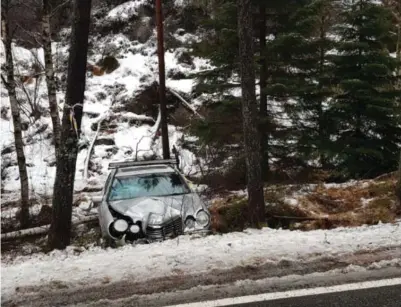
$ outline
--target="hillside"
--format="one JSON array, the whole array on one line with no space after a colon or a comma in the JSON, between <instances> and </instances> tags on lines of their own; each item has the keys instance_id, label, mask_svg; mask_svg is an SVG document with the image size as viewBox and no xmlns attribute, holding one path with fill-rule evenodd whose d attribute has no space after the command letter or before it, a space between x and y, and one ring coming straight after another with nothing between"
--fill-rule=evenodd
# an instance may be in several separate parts
<instances>
[{"instance_id":1,"label":"hillside","mask_svg":"<svg viewBox=\"0 0 401 307\"><path fill-rule=\"evenodd\" d=\"M236 34L233 1L225 1L226 6L220 8L210 7L202 1L164 1L167 92L170 146L178 149L181 167L186 176L199 178L211 188L211 195L243 189L246 180L242 139L239 79L235 64ZM83 119L75 183L76 207L87 208L90 193L99 191L105 179L109 162L129 158L150 158L162 155L159 134L156 128L158 123L157 64L154 2L150 0L94 2L89 47L88 64L100 66L108 58L116 59L119 64L99 76L88 68ZM298 28L291 28L283 37L268 35L269 48L283 56L283 60L273 58L271 66L282 64L287 71L284 75L272 73L268 104L269 129L266 142L270 151L265 158L272 174L267 183L273 184L265 195L267 204L276 202L287 210L277 215L290 213L304 217L321 205L323 209L318 213L326 214L329 205L347 204L334 212L338 215L351 215L352 211L365 208L362 199L368 191L363 190L355 205L349 204L353 199L344 201L340 185L334 192L317 184L315 199L306 198L300 200L302 212L293 212L284 202L292 197L293 187L280 185L343 180L358 177L376 177L369 173L350 173L354 163L343 163L344 155L334 152L319 140L315 104L309 110L307 90L316 86L314 66L300 89L294 80L305 73L299 67L305 64L294 61L303 56L315 56L295 48L287 55L288 43L304 46L315 38L316 33L304 33L305 41L299 41ZM47 101L47 90L43 74L31 83L19 83L18 92L23 117L24 137L33 213L41 213L43 204L50 204L55 173L54 149L52 143L52 127ZM1 180L2 220L15 217L20 184L13 142L11 114L6 90L2 86L1 131ZM53 49L58 85L58 96L60 115L64 104L70 29L63 28L54 35ZM39 48L27 49L26 45L17 40L14 49L15 72L18 77L28 76L33 66L44 66L43 50ZM386 180L383 195L375 193L374 197L384 197L384 212L377 210L386 222L394 220L394 197L393 190L395 179ZM348 145L347 134L353 125L349 124L326 132L325 138L345 141L333 145ZM325 91L320 104L326 107L336 93L331 89ZM355 223L347 218L347 225L378 222L381 218L363 219ZM328 59L339 54L330 44L326 51ZM384 163L381 171L395 171L393 162ZM329 26L326 35L340 41L340 35L334 35ZM366 161L362 164L363 170L377 165ZM224 202L224 206L238 201L230 196ZM388 154L393 158L399 147L393 146ZM379 136L366 124L365 133ZM326 155L327 170L320 167ZM397 56L393 47L387 52L393 57ZM4 63L4 47L1 43L2 63ZM198 112L206 117L205 121L200 120ZM260 88L256 86L257 95L260 100ZM287 12L278 12L287 19ZM42 212L48 222L48 212ZM333 120L328 117L329 129ZM329 109L327 117L333 115ZM184 99L189 105L181 104ZM282 97L283 88L287 93Z\"/></svg>"},{"instance_id":2,"label":"hillside","mask_svg":"<svg viewBox=\"0 0 401 307\"><path fill-rule=\"evenodd\" d=\"M70 225L70 199L52 202L56 168L52 123L45 78L39 3L35 0L14 0L13 22L17 25L12 48L30 191L30 218L27 224L18 210L23 207L8 90L1 86L0 146L1 154L1 304L13 306L106 306L110 305L155 306L210 299L209 290L222 297L233 295L248 295L266 291L266 285L278 292L288 283L291 289L306 287L305 278L312 280L311 287L368 279L383 279L401 275L401 209L398 197L401 175L396 169L400 158L401 130L400 86L401 70L401 35L394 37L396 26L401 30L401 5L396 19L388 8L398 8L396 1L337 1L327 0L254 2L251 10L235 0L163 0L168 126L170 149L178 152L180 169L206 205L197 209L198 199L184 190L171 192L163 186L157 194L150 189L167 182L176 188L176 179L141 178L148 193L124 196L135 185L129 176L126 190L119 173L114 181L120 183L123 197L106 196L112 218L102 223L96 203L90 197L101 194L110 162L126 159L153 159L162 157L158 87L158 65L154 0L92 0L92 6L85 96ZM85 2L54 0L52 47L56 76L59 116L64 110L70 42L71 4L79 5ZM65 223L68 229L62 237L70 240L64 245L55 248L50 242L59 222ZM254 39L254 51L243 58L244 45L250 46ZM100 223L115 239L102 237ZM4 44L0 43L1 63L4 67ZM54 213L61 207L68 215ZM111 189L120 194L113 181Z\"/></svg>"},{"instance_id":3,"label":"hillside","mask_svg":"<svg viewBox=\"0 0 401 307\"><path fill-rule=\"evenodd\" d=\"M110 73L97 76L88 71L87 76L82 134L77 165L75 190L80 191L101 185L107 172L107 166L110 161L155 155L160 157L161 151L159 138L152 142L154 136L158 112L158 96L155 84L158 79L157 69L156 38L152 0L126 1L115 7L94 7L88 63L96 64L106 56L116 57L120 66ZM32 198L47 198L51 195L55 172L54 149L52 145L52 127L47 102L47 89L43 75L31 84L22 84L18 89L18 95L22 102L25 147ZM168 34L166 40L166 85L190 102L195 108L202 103L201 99L191 99L191 93L194 80L189 77L190 73L205 69L207 62L199 58L189 57L187 44L196 39L196 34L185 30L175 20L165 21ZM6 89L2 88L1 145L2 177L2 201L16 200L19 187L18 172L13 144L12 124ZM169 135L171 147L175 146L180 150L181 166L186 174L196 175L195 157L191 152L181 146L184 136L182 126L190 121L194 114L181 106L177 97L169 93L168 98L170 116ZM65 73L68 57L69 31L65 29L58 34L59 40L53 43L54 61L60 86L57 94L59 103L60 116L64 101ZM18 77L27 74L31 65L38 62L44 66L43 49L26 49L14 44L15 72ZM83 175L89 147L96 137L87 176ZM172 7L167 7L169 14L182 12L181 2L177 1ZM1 51L4 55L4 48L1 44Z\"/></svg>"}]
</instances>

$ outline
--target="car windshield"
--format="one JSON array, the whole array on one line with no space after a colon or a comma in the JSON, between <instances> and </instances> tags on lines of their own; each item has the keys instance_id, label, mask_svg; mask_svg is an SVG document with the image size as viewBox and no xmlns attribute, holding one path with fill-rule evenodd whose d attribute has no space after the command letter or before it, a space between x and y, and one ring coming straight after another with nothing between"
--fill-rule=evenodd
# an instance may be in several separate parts
<instances>
[{"instance_id":1,"label":"car windshield","mask_svg":"<svg viewBox=\"0 0 401 307\"><path fill-rule=\"evenodd\" d=\"M130 176L118 177L114 178L108 200L113 201L136 198L143 197L154 197L161 196L178 195L190 193L190 191L178 174L174 173L169 173L165 174L154 174Z\"/></svg>"}]
</instances>

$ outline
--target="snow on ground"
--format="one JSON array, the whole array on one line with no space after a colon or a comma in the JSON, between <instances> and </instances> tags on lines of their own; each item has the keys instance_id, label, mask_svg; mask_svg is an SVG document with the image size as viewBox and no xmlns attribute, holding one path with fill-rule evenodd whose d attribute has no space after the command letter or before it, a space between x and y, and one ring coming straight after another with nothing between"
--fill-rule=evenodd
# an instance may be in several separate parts
<instances>
[{"instance_id":1,"label":"snow on ground","mask_svg":"<svg viewBox=\"0 0 401 307\"><path fill-rule=\"evenodd\" d=\"M148 245L142 245L134 246L128 245L118 249L108 249L92 248L79 254L75 254L73 246L64 251L54 251L48 255L38 254L2 260L1 275L1 290L4 297L15 293L15 287L36 286L50 282L66 283L68 286L81 287L89 284L93 285L105 279L112 281L128 279L132 281L139 281L173 274L200 273L215 269L228 269L236 266L261 265L265 263L276 263L283 259L292 260L303 260L322 257L333 256L339 257L343 254L366 250L396 246L401 245L401 222L393 224L381 224L374 226L363 226L355 228L339 228L332 230L319 230L306 232L283 230L275 230L267 228L260 230L247 230L241 233L233 233L196 238L189 236L182 236L176 239Z\"/></svg>"},{"instance_id":2,"label":"snow on ground","mask_svg":"<svg viewBox=\"0 0 401 307\"><path fill-rule=\"evenodd\" d=\"M88 59L89 64L99 61L107 48L118 59L120 66L112 73L101 76L93 76L89 72L87 76L81 142L91 143L96 134L91 125L98 122L100 118L114 115L119 118L124 115L140 118L143 114L128 114L124 111L116 113L114 110L128 101L132 101L139 92L158 79L158 63L156 51L156 34L154 30L148 41L142 44L121 34L112 34L101 37L90 37L96 41ZM116 145L100 145L95 147L90 161L99 166L98 172L89 172L89 178L84 178L84 167L88 152L85 148L78 153L75 190L80 191L90 182L103 183L108 173L107 167L109 162L138 156L138 158L154 153L160 156L162 152L160 140L157 140L154 148L150 148L151 140L155 130L148 124L139 126L116 120L117 131L107 135L101 129L99 137L113 139ZM38 123L48 125L45 131L34 137L33 141L25 146L26 160L31 163L28 167L31 190L33 197L37 194L51 194L56 167L48 161L54 161L54 149L51 143L51 138L42 139L53 130L49 114L45 114L34 125L29 117L29 104L25 103L24 108L28 110L22 116L23 122L29 123L28 130L23 132L25 138L35 132ZM193 66L178 61L182 53L188 50L184 47L165 50L166 75L171 71L187 74L202 70L208 67L207 61L199 58L193 59ZM27 49L13 45L16 75L27 74L32 63L38 61L43 65L44 57L42 49ZM5 169L5 177L2 183L7 194L2 195L2 200L14 200L18 197L19 179L15 153L1 155L1 159L15 165ZM194 153L180 147L180 141L184 135L179 128L169 125L170 146L175 145L180 152L184 173L194 175L200 170L195 165ZM127 1L113 9L99 22L126 21L137 15L147 0ZM40 78L37 84L26 85L26 94L21 89L17 92L22 102L29 99L37 96L37 104L44 109L48 110L47 89L44 78ZM57 65L57 77L62 78L61 72L65 72L64 64L58 64L68 59L68 41L53 43L54 60ZM13 129L10 110L8 107L8 119L0 118L1 138L1 150L13 144ZM176 80L168 77L165 84L181 94L190 94L194 85L194 79L186 79ZM195 40L196 36L191 34L179 35L178 31L172 35L179 38L182 43ZM2 88L2 106L9 107L7 92ZM64 101L64 92L60 90L58 96L61 117ZM4 54L4 47L1 42L0 51Z\"/></svg>"},{"instance_id":3,"label":"snow on ground","mask_svg":"<svg viewBox=\"0 0 401 307\"><path fill-rule=\"evenodd\" d=\"M138 14L138 9L148 0L132 0L134 1L129 1L125 2L122 4L117 6L109 12L107 16L106 15L106 20L110 20L127 21Z\"/></svg>"}]
</instances>

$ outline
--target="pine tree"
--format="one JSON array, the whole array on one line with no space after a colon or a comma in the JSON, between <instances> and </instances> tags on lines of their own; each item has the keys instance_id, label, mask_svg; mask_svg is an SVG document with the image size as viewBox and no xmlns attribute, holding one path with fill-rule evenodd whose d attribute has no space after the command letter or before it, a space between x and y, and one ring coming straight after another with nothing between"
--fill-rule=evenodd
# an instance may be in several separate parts
<instances>
[{"instance_id":1,"label":"pine tree","mask_svg":"<svg viewBox=\"0 0 401 307\"><path fill-rule=\"evenodd\" d=\"M327 168L329 163L330 149L329 137L327 129L331 122L326 113L330 99L333 95L332 79L333 75L333 66L329 59L329 51L335 48L335 42L330 36L337 16L337 3L330 0L315 0L299 9L293 19L295 23L294 32L288 34L287 38L293 46L291 50L291 64L294 71L290 79L295 80L296 86L292 92L292 97L296 102L289 111L295 128L296 144L296 154L300 161L305 161L305 166L309 167L313 166Z\"/></svg>"},{"instance_id":2,"label":"pine tree","mask_svg":"<svg viewBox=\"0 0 401 307\"><path fill-rule=\"evenodd\" d=\"M255 61L259 66L261 87L260 104L261 125L264 129L261 137L264 160L263 167L267 168L267 159L274 159L279 167L287 164L291 158L289 154L294 149L289 149L289 144L294 135L294 130L288 127L285 118L284 109L297 87L288 69L292 48L292 41L284 38L286 34L293 32L296 25L292 18L298 9L311 0L258 1L254 0L253 13L254 40L261 43L255 55ZM203 28L205 35L200 43L194 46L196 55L209 59L214 68L197 75L198 81L197 90L201 93L207 93L214 94L213 104L218 105L212 115L217 120L199 124L203 129L194 132L202 137L204 143L210 142L212 138L221 147L228 140L233 141L233 138L221 138L219 133L223 122L232 118L239 106L240 102L230 91L239 88L238 72L238 56L234 51L238 45L235 17L237 13L237 7L234 0L221 0L213 13L212 17L204 22ZM261 35L265 36L267 44L261 39ZM266 28L262 28L261 23L266 23ZM260 9L266 13L262 16Z\"/></svg>"},{"instance_id":3,"label":"pine tree","mask_svg":"<svg viewBox=\"0 0 401 307\"><path fill-rule=\"evenodd\" d=\"M397 198L397 202L398 208L399 213L401 213L401 152L400 150L399 164L398 168L397 181L395 192Z\"/></svg>"},{"instance_id":4,"label":"pine tree","mask_svg":"<svg viewBox=\"0 0 401 307\"><path fill-rule=\"evenodd\" d=\"M344 24L338 27L338 33L341 38L338 48L338 54L333 59L335 66L336 95L330 110L330 117L336 124L332 137L338 161L338 169L347 177L370 177L396 169L399 151L398 146L401 140L400 109L397 100L401 92L396 87L395 71L397 66L397 60L390 56L387 46L391 43L390 31L392 27L391 12L382 6L366 0L359 0L354 3L344 5Z\"/></svg>"},{"instance_id":5,"label":"pine tree","mask_svg":"<svg viewBox=\"0 0 401 307\"><path fill-rule=\"evenodd\" d=\"M297 31L297 26L299 10L306 6L312 1L308 0L295 1L287 0L285 1L275 1L267 3L267 34L269 38L266 45L263 55L266 61L268 81L265 87L261 89L262 94L267 95L267 116L269 119L266 129L268 130L269 152L270 157L274 158L275 162L274 168L280 171L287 169L292 169L293 167L304 163L296 156L297 130L293 125L293 121L287 115L296 112L294 108L294 102L297 98L297 91L304 82L303 76L297 73L299 63L299 59L304 52L302 42L302 37Z\"/></svg>"},{"instance_id":6,"label":"pine tree","mask_svg":"<svg viewBox=\"0 0 401 307\"><path fill-rule=\"evenodd\" d=\"M203 104L208 111L205 121L200 121L191 126L192 133L199 137L198 143L200 148L204 148L207 143L207 152L203 149L198 154L203 156L212 165L221 166L221 162L233 155L234 159L229 163L236 166L244 165L244 155L237 152L243 150L243 137L241 129L236 129L242 125L241 102L238 92L240 91L237 21L237 5L236 0L216 0L211 8L209 15L201 24L201 41L193 45L193 54L209 60L212 67L195 75L198 81L194 92L200 95L209 94L210 98ZM230 145L235 145L235 154L234 156ZM244 183L245 175L237 180Z\"/></svg>"},{"instance_id":7,"label":"pine tree","mask_svg":"<svg viewBox=\"0 0 401 307\"><path fill-rule=\"evenodd\" d=\"M259 42L260 46L259 53L260 61L259 59L260 72L259 76L261 128L261 142L263 157L263 169L269 169L268 161L270 157L274 157L277 163L287 164L290 151L290 141L294 133L293 129L287 127L281 117L283 115L274 110L279 105L285 109L295 89L291 84L297 82L288 68L291 66L292 54L287 51L292 49L293 39L293 33L296 26L294 18L300 8L309 3L309 0L287 0L283 1L255 1L259 6L258 24L260 24L259 29Z\"/></svg>"},{"instance_id":8,"label":"pine tree","mask_svg":"<svg viewBox=\"0 0 401 307\"><path fill-rule=\"evenodd\" d=\"M401 91L401 1L395 0L383 0L383 4L391 11L393 18L395 42L393 51L395 51L396 58L398 62L398 66L396 74L398 78L397 89ZM395 192L397 199L398 210L401 215L401 150L400 152L399 164L398 168L397 181ZM398 97L398 101L400 104L401 97Z\"/></svg>"}]
</instances>

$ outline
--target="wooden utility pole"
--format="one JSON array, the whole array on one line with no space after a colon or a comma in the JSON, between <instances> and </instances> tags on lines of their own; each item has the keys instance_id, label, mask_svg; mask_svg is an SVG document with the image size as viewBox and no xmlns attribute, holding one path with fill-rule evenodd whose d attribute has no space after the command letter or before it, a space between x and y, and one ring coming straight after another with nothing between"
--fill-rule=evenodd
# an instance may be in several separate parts
<instances>
[{"instance_id":1,"label":"wooden utility pole","mask_svg":"<svg viewBox=\"0 0 401 307\"><path fill-rule=\"evenodd\" d=\"M165 73L164 50L163 20L161 0L156 0L156 17L157 31L158 49L157 47L159 66L159 98L160 102L161 124L162 141L163 157L165 159L170 159L170 154L168 133L167 118L166 96L165 83Z\"/></svg>"}]
</instances>

